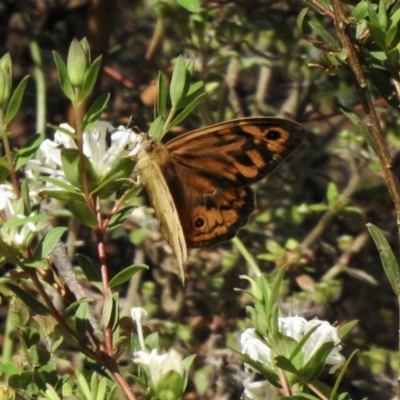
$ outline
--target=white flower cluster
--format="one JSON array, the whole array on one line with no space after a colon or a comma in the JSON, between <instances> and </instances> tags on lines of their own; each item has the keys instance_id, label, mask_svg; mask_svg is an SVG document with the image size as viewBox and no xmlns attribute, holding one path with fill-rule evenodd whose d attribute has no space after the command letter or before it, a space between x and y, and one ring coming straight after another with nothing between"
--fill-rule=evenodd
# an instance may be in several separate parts
<instances>
[{"instance_id":1,"label":"white flower cluster","mask_svg":"<svg viewBox=\"0 0 400 400\"><path fill-rule=\"evenodd\" d=\"M128 151L127 156L135 156L139 152L141 140L143 135L122 127L114 128L110 123L103 121L98 121L93 128L84 132L83 137L83 151L92 164L99 177L103 176L114 167L121 158L124 151ZM60 124L60 130L55 132L53 140L45 139L39 148L39 154L37 158L29 161L26 166L26 174L28 178L32 179L36 178L38 174L44 174L60 180L65 180L65 176L62 169L61 154L61 149L76 149L77 147L73 138L64 131L70 132L72 136L76 132L67 124ZM46 189L56 189L59 187L46 182ZM107 134L110 134L111 143L108 147L107 140ZM37 187L38 192L42 187Z\"/></svg>"},{"instance_id":2,"label":"white flower cluster","mask_svg":"<svg viewBox=\"0 0 400 400\"><path fill-rule=\"evenodd\" d=\"M278 320L278 327L280 332L284 335L292 338L298 342L312 329L318 326L305 343L302 348L304 356L304 366L324 343L332 342L334 346L324 363L332 366L328 372L333 373L344 365L345 359L339 352L342 348L337 333L337 329L325 321L316 320L308 321L301 317L280 317ZM256 334L254 328L249 328L242 333L240 341L242 353L272 369L274 368L274 362L271 350ZM258 381L254 382L257 372L249 365L245 363L245 369L252 373L244 382L244 391L243 398L248 399L273 399L278 398L279 392L277 388L272 385L266 380Z\"/></svg>"},{"instance_id":3,"label":"white flower cluster","mask_svg":"<svg viewBox=\"0 0 400 400\"><path fill-rule=\"evenodd\" d=\"M153 387L157 387L158 382L168 373L172 371L177 372L180 376L184 375L183 365L182 361L183 361L182 355L172 348L167 353L158 354L157 349L154 349L149 352L145 347L142 329L142 320L147 314L145 310L139 307L135 307L131 309L132 320L136 321L138 337L141 348L141 350L135 351L133 355L134 356L133 361L139 365L145 368L150 377Z\"/></svg>"}]
</instances>

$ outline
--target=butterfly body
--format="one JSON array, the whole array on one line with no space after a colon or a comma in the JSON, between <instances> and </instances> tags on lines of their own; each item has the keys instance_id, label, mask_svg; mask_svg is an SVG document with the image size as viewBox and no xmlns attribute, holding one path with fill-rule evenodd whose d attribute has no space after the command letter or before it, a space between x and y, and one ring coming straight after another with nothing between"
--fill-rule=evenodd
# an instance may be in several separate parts
<instances>
[{"instance_id":1,"label":"butterfly body","mask_svg":"<svg viewBox=\"0 0 400 400\"><path fill-rule=\"evenodd\" d=\"M255 201L253 192L249 185L263 178L275 169L279 163L299 145L304 135L304 129L298 123L284 119L261 117L254 117L229 121L186 133L163 144L147 138L139 155L138 169L144 180L149 196L162 230L168 241L172 246L195 248L209 246L234 237L237 231L247 223L255 207ZM166 219L165 213L174 219L178 218L180 227L176 229ZM179 240L172 238L179 235Z\"/></svg>"}]
</instances>

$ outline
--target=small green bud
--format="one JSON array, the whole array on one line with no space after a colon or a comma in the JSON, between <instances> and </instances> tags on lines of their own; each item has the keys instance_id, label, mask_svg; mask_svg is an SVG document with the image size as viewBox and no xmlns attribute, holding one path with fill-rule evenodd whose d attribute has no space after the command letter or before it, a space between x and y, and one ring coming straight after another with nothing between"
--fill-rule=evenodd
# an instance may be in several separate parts
<instances>
[{"instance_id":1,"label":"small green bud","mask_svg":"<svg viewBox=\"0 0 400 400\"><path fill-rule=\"evenodd\" d=\"M8 103L10 97L11 89L11 80L9 75L1 68L0 69L0 107L2 107L6 104Z\"/></svg>"},{"instance_id":2,"label":"small green bud","mask_svg":"<svg viewBox=\"0 0 400 400\"><path fill-rule=\"evenodd\" d=\"M5 74L10 77L10 81L12 78L12 62L11 57L9 53L6 53L0 60L0 69L2 69Z\"/></svg>"},{"instance_id":3,"label":"small green bud","mask_svg":"<svg viewBox=\"0 0 400 400\"><path fill-rule=\"evenodd\" d=\"M77 39L74 39L71 44L69 50L67 62L67 66L68 76L70 80L72 85L76 87L82 87L84 83L85 74L89 65L88 54Z\"/></svg>"}]
</instances>

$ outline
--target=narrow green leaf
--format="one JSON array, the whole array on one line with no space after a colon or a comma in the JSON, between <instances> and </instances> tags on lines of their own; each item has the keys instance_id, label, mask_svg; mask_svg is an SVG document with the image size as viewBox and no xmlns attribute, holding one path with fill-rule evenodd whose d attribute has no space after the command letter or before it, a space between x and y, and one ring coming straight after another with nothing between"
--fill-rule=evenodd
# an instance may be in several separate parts
<instances>
[{"instance_id":1,"label":"narrow green leaf","mask_svg":"<svg viewBox=\"0 0 400 400\"><path fill-rule=\"evenodd\" d=\"M185 108L186 107L190 104L197 99L197 97L204 93L204 82L200 81L190 85L187 94L184 98L182 98L177 107L179 109Z\"/></svg>"},{"instance_id":2,"label":"narrow green leaf","mask_svg":"<svg viewBox=\"0 0 400 400\"><path fill-rule=\"evenodd\" d=\"M162 136L165 119L163 116L158 116L152 123L149 129L149 135L153 137L155 140L160 141Z\"/></svg>"},{"instance_id":3,"label":"narrow green leaf","mask_svg":"<svg viewBox=\"0 0 400 400\"><path fill-rule=\"evenodd\" d=\"M85 203L80 201L73 201L69 203L70 209L70 210L77 220L83 224L89 227L94 228L98 226L98 222L96 217Z\"/></svg>"},{"instance_id":4,"label":"narrow green leaf","mask_svg":"<svg viewBox=\"0 0 400 400\"><path fill-rule=\"evenodd\" d=\"M95 372L91 375L90 383L91 399L94 400L96 399L98 387L99 379L99 375Z\"/></svg>"},{"instance_id":5,"label":"narrow green leaf","mask_svg":"<svg viewBox=\"0 0 400 400\"><path fill-rule=\"evenodd\" d=\"M374 138L373 137L364 123L360 120L358 116L353 113L349 112L345 110L341 107L340 109L343 114L356 126L376 155L377 153L377 149Z\"/></svg>"},{"instance_id":6,"label":"narrow green leaf","mask_svg":"<svg viewBox=\"0 0 400 400\"><path fill-rule=\"evenodd\" d=\"M157 117L161 117L165 118L166 116L167 105L168 91L167 82L165 77L163 73L159 71L158 80L158 85L157 106Z\"/></svg>"},{"instance_id":7,"label":"narrow green leaf","mask_svg":"<svg viewBox=\"0 0 400 400\"><path fill-rule=\"evenodd\" d=\"M197 106L203 99L205 97L206 93L204 93L199 96L183 110L179 114L168 126L166 130L168 131L177 125L185 119Z\"/></svg>"},{"instance_id":8,"label":"narrow green leaf","mask_svg":"<svg viewBox=\"0 0 400 400\"><path fill-rule=\"evenodd\" d=\"M90 388L84 376L79 370L75 370L75 374L77 378L77 385L84 395L86 400L92 400L91 391L90 393Z\"/></svg>"},{"instance_id":9,"label":"narrow green leaf","mask_svg":"<svg viewBox=\"0 0 400 400\"><path fill-rule=\"evenodd\" d=\"M94 301L92 298L84 297L84 298L77 300L72 303L64 310L63 315L65 317L71 312L79 307L81 304L86 303L90 303Z\"/></svg>"},{"instance_id":10,"label":"narrow green leaf","mask_svg":"<svg viewBox=\"0 0 400 400\"><path fill-rule=\"evenodd\" d=\"M107 327L109 326L113 308L113 299L111 289L107 288L106 294L103 306L103 311L101 320L102 324L103 327Z\"/></svg>"},{"instance_id":11,"label":"narrow green leaf","mask_svg":"<svg viewBox=\"0 0 400 400\"><path fill-rule=\"evenodd\" d=\"M381 258L382 264L388 279L394 291L397 296L399 295L399 289L400 277L399 266L392 250L387 240L378 227L370 223L366 225L372 237L379 252Z\"/></svg>"},{"instance_id":12,"label":"narrow green leaf","mask_svg":"<svg viewBox=\"0 0 400 400\"><path fill-rule=\"evenodd\" d=\"M44 190L40 191L40 195L44 198L52 198L67 202L72 201L84 201L84 197L83 194L78 194L68 191L53 189L55 190Z\"/></svg>"},{"instance_id":13,"label":"narrow green leaf","mask_svg":"<svg viewBox=\"0 0 400 400\"><path fill-rule=\"evenodd\" d=\"M101 277L99 271L96 267L91 259L86 256L82 254L78 254L77 253L76 258L82 270L86 277L93 286L94 284L97 288L96 283L101 285Z\"/></svg>"},{"instance_id":14,"label":"narrow green leaf","mask_svg":"<svg viewBox=\"0 0 400 400\"><path fill-rule=\"evenodd\" d=\"M348 336L351 332L358 324L358 320L353 320L340 327L337 331L339 339L343 342Z\"/></svg>"},{"instance_id":15,"label":"narrow green leaf","mask_svg":"<svg viewBox=\"0 0 400 400\"><path fill-rule=\"evenodd\" d=\"M110 94L106 93L98 97L93 103L84 117L82 127L83 131L85 131L92 128L93 126L100 118L107 105L110 98Z\"/></svg>"},{"instance_id":16,"label":"narrow green leaf","mask_svg":"<svg viewBox=\"0 0 400 400\"><path fill-rule=\"evenodd\" d=\"M9 289L21 299L25 304L33 313L34 314L46 315L50 315L51 313L50 311L45 305L40 302L33 296L19 287L15 285L10 283L6 283L5 286Z\"/></svg>"},{"instance_id":17,"label":"narrow green leaf","mask_svg":"<svg viewBox=\"0 0 400 400\"><path fill-rule=\"evenodd\" d=\"M328 45L338 49L340 48L339 44L322 25L318 22L314 20L312 21L308 21L308 23L313 31L319 36L320 36L323 41Z\"/></svg>"},{"instance_id":18,"label":"narrow green leaf","mask_svg":"<svg viewBox=\"0 0 400 400\"><path fill-rule=\"evenodd\" d=\"M304 33L304 21L305 17L309 10L309 8L307 7L301 10L296 20L296 25L299 32Z\"/></svg>"},{"instance_id":19,"label":"narrow green leaf","mask_svg":"<svg viewBox=\"0 0 400 400\"><path fill-rule=\"evenodd\" d=\"M171 103L174 108L176 108L181 99L185 97L187 93L189 87L189 83L188 76L186 72L186 66L185 61L182 56L179 56L176 61L171 79L170 92Z\"/></svg>"},{"instance_id":20,"label":"narrow green leaf","mask_svg":"<svg viewBox=\"0 0 400 400\"><path fill-rule=\"evenodd\" d=\"M85 80L82 89L80 93L79 100L81 101L87 98L91 93L96 83L99 71L102 64L102 56L100 56L96 58L96 59L90 66L87 72L86 71Z\"/></svg>"},{"instance_id":21,"label":"narrow green leaf","mask_svg":"<svg viewBox=\"0 0 400 400\"><path fill-rule=\"evenodd\" d=\"M383 31L386 31L387 26L388 22L388 18L386 9L386 5L384 1L380 1L378 4L378 15L379 23Z\"/></svg>"},{"instance_id":22,"label":"narrow green leaf","mask_svg":"<svg viewBox=\"0 0 400 400\"><path fill-rule=\"evenodd\" d=\"M36 260L41 260L47 257L54 248L61 238L64 233L68 228L62 227L55 227L45 234L45 235L40 241L38 245L35 250L33 258Z\"/></svg>"},{"instance_id":23,"label":"narrow green leaf","mask_svg":"<svg viewBox=\"0 0 400 400\"><path fill-rule=\"evenodd\" d=\"M49 215L41 214L36 215L22 218L20 218L16 219L5 222L2 226L2 227L7 228L18 227L24 225L28 223L32 223L45 222L51 220L53 217Z\"/></svg>"},{"instance_id":24,"label":"narrow green leaf","mask_svg":"<svg viewBox=\"0 0 400 400\"><path fill-rule=\"evenodd\" d=\"M5 124L7 124L14 118L20 107L24 93L29 77L30 76L25 76L21 81L13 93L8 105L6 115L5 114L4 120Z\"/></svg>"},{"instance_id":25,"label":"narrow green leaf","mask_svg":"<svg viewBox=\"0 0 400 400\"><path fill-rule=\"evenodd\" d=\"M15 161L15 168L18 170L25 165L28 161L32 159L40 145L44 141L44 136L41 134L36 134L29 138L28 140L21 149L18 150Z\"/></svg>"},{"instance_id":26,"label":"narrow green leaf","mask_svg":"<svg viewBox=\"0 0 400 400\"><path fill-rule=\"evenodd\" d=\"M134 275L138 272L149 268L147 265L143 264L135 264L128 267L121 271L112 278L109 283L109 287L112 288L122 284L127 281Z\"/></svg>"},{"instance_id":27,"label":"narrow green leaf","mask_svg":"<svg viewBox=\"0 0 400 400\"><path fill-rule=\"evenodd\" d=\"M62 90L69 100L73 101L75 96L74 95L73 89L70 81L68 76L67 67L65 63L61 57L57 52L53 51L53 55L54 59L58 72L60 85Z\"/></svg>"},{"instance_id":28,"label":"narrow green leaf","mask_svg":"<svg viewBox=\"0 0 400 400\"><path fill-rule=\"evenodd\" d=\"M84 338L86 334L88 322L87 318L88 310L88 306L87 302L81 302L75 315L75 329L77 334L80 338Z\"/></svg>"},{"instance_id":29,"label":"narrow green leaf","mask_svg":"<svg viewBox=\"0 0 400 400\"><path fill-rule=\"evenodd\" d=\"M372 4L368 2L368 12L369 20L371 20L367 22L367 25L370 31L372 39L376 42L376 43L382 50L386 50L385 35L385 33L380 25L379 19L377 14L374 9Z\"/></svg>"},{"instance_id":30,"label":"narrow green leaf","mask_svg":"<svg viewBox=\"0 0 400 400\"><path fill-rule=\"evenodd\" d=\"M279 356L275 357L275 366L285 371L295 374L298 372L290 360L283 356Z\"/></svg>"},{"instance_id":31,"label":"narrow green leaf","mask_svg":"<svg viewBox=\"0 0 400 400\"><path fill-rule=\"evenodd\" d=\"M75 187L81 189L83 188L82 177L83 172L80 164L79 153L77 149L62 149L61 154L61 158L62 166L66 179ZM88 181L90 190L97 186L98 181L98 177L89 159L84 155L84 166Z\"/></svg>"},{"instance_id":32,"label":"narrow green leaf","mask_svg":"<svg viewBox=\"0 0 400 400\"><path fill-rule=\"evenodd\" d=\"M99 185L90 193L93 195L98 195L100 198L105 199L109 197L115 193L124 183L129 181L128 180L133 171L136 164L136 161L131 158L123 157L115 165L100 181Z\"/></svg>"},{"instance_id":33,"label":"narrow green leaf","mask_svg":"<svg viewBox=\"0 0 400 400\"><path fill-rule=\"evenodd\" d=\"M130 206L119 210L115 215L113 215L108 225L107 226L107 231L110 231L117 228L121 226L121 225L125 220L129 218L132 212L135 207L134 206Z\"/></svg>"},{"instance_id":34,"label":"narrow green leaf","mask_svg":"<svg viewBox=\"0 0 400 400\"><path fill-rule=\"evenodd\" d=\"M94 400L104 400L106 395L107 383L107 379L103 377L100 381L98 385L97 394Z\"/></svg>"}]
</instances>

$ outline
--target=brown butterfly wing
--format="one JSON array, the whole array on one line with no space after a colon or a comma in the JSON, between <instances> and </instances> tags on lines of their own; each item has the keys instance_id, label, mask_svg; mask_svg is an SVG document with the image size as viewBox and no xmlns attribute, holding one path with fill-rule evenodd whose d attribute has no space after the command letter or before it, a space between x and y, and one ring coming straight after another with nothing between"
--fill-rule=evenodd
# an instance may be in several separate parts
<instances>
[{"instance_id":1,"label":"brown butterfly wing","mask_svg":"<svg viewBox=\"0 0 400 400\"><path fill-rule=\"evenodd\" d=\"M172 156L173 162L191 170L194 176L201 176L217 183L219 187L234 188L247 186L261 179L273 171L282 161L287 156L300 144L304 136L304 128L296 122L284 119L255 117L225 122L187 133L167 143L166 147Z\"/></svg>"},{"instance_id":2,"label":"brown butterfly wing","mask_svg":"<svg viewBox=\"0 0 400 400\"><path fill-rule=\"evenodd\" d=\"M160 157L165 160L164 176L174 199L188 247L204 247L232 238L241 227L245 225L254 209L254 195L248 185L259 180L271 172L292 151L299 145L305 133L302 126L292 121L274 118L249 118L230 121L187 133L167 143L160 152L168 151L169 155Z\"/></svg>"}]
</instances>

